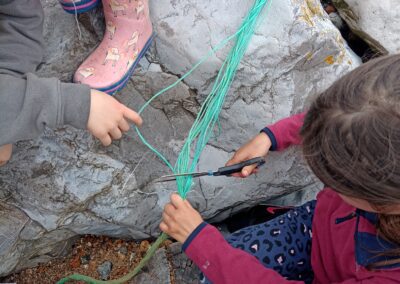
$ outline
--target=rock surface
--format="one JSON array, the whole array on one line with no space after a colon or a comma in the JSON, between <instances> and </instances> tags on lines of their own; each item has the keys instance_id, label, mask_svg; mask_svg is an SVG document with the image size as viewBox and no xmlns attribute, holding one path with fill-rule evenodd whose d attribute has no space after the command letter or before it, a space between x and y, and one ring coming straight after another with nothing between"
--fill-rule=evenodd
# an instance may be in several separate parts
<instances>
[{"instance_id":1,"label":"rock surface","mask_svg":"<svg viewBox=\"0 0 400 284\"><path fill-rule=\"evenodd\" d=\"M168 260L167 251L163 248L158 250L149 262L147 266L141 272L128 283L132 284L171 284L171 276L170 265Z\"/></svg>"},{"instance_id":2,"label":"rock surface","mask_svg":"<svg viewBox=\"0 0 400 284\"><path fill-rule=\"evenodd\" d=\"M172 283L179 284L195 284L199 283L198 279L200 271L186 256L182 251L181 245L177 243L174 243L169 246L167 250L163 248L159 249L155 254L143 271L129 282L131 284L168 284Z\"/></svg>"},{"instance_id":3,"label":"rock surface","mask_svg":"<svg viewBox=\"0 0 400 284\"><path fill-rule=\"evenodd\" d=\"M100 234L109 236L140 239L158 235L158 227L163 207L175 189L174 184L153 184L151 180L169 172L165 165L143 146L134 130L105 149L86 132L66 127L55 131L48 130L37 140L20 142L15 145L13 157L8 165L0 169L0 276L62 255L69 246L69 241L79 234ZM221 134L210 142L200 159L199 170L213 169L223 165L236 149L268 123L302 110L308 100L326 88L336 79L360 64L360 60L347 47L340 34L323 11L318 0L274 0L269 14L263 18L253 37L247 53L240 66L220 117ZM152 17L157 37L153 48L125 89L116 98L136 110L156 91L173 82L219 42L235 32L253 0L198 1L194 0L160 0L151 2ZM297 148L292 148L282 154L269 154L268 167L258 175L239 182L232 178L205 178L197 181L188 197L205 218L216 221L221 220L233 213L266 199L304 190L307 194L296 195L295 204L311 198L321 186L310 174ZM141 130L145 137L173 162L176 158L200 105L210 88L223 59L229 50L229 45L212 57L186 80L153 103L143 114L144 124ZM63 12L55 0L42 1L46 13L45 36L47 42L45 62L38 72L43 76L56 76L66 81L70 80L75 69L101 39L104 26L99 8L87 15L79 16L81 35L80 39L74 17Z\"/></svg>"},{"instance_id":4,"label":"rock surface","mask_svg":"<svg viewBox=\"0 0 400 284\"><path fill-rule=\"evenodd\" d=\"M200 270L195 266L193 262L187 258L187 257L182 251L181 245L177 243L173 243L169 248L169 253L171 261L171 268L173 273L174 279L176 284L196 284L199 282L198 279L200 272Z\"/></svg>"},{"instance_id":5,"label":"rock surface","mask_svg":"<svg viewBox=\"0 0 400 284\"><path fill-rule=\"evenodd\" d=\"M333 1L341 16L347 23L354 33L359 36L378 51L383 54L392 54L400 52L400 47L399 43L400 39L400 17L399 2L396 0L384 0L380 1L368 0L333 0Z\"/></svg>"}]
</instances>

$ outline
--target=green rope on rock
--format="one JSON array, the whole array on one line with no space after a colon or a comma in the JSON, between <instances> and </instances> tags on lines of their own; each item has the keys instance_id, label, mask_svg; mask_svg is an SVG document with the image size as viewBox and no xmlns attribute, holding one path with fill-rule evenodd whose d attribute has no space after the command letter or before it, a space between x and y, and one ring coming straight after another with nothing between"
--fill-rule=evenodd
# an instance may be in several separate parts
<instances>
[{"instance_id":1,"label":"green rope on rock","mask_svg":"<svg viewBox=\"0 0 400 284\"><path fill-rule=\"evenodd\" d=\"M173 173L185 173L194 172L199 160L201 153L211 137L216 124L224 101L236 73L238 66L246 51L252 36L253 36L257 21L261 12L268 2L268 11L273 0L256 0L242 24L237 32L221 42L196 64L185 74L178 80L166 88L157 93L143 105L139 112L140 115L149 104L155 99L181 82L218 50L225 46L231 39L236 39L235 43L221 67L210 93L204 101L179 155L174 168L171 164L159 151L148 142L136 126L136 130L142 142L152 151L170 168ZM190 189L192 184L192 176L177 177L177 186L178 192L184 199Z\"/></svg>"},{"instance_id":2,"label":"green rope on rock","mask_svg":"<svg viewBox=\"0 0 400 284\"><path fill-rule=\"evenodd\" d=\"M171 164L159 151L148 142L136 126L136 130L141 141L152 151L170 168L173 173L183 173L194 172L199 161L200 155L207 144L213 133L226 96L236 73L238 66L246 51L260 15L266 5L270 9L272 0L255 0L255 2L236 33L222 41L197 63L184 75L178 80L169 86L155 94L152 98L145 103L139 111L139 114L143 112L148 105L155 99L181 82L218 50L225 46L231 39L236 39L235 43L223 63L210 93L204 101L179 155L174 167ZM100 283L115 284L123 283L134 277L147 263L154 254L163 241L165 241L168 237L164 232L151 246L145 256L134 270L121 278L114 280L106 281L102 281L86 276L78 274L74 274L60 280L57 284L63 284L70 280L78 280L96 284ZM177 191L184 200L192 185L192 176L177 177Z\"/></svg>"}]
</instances>

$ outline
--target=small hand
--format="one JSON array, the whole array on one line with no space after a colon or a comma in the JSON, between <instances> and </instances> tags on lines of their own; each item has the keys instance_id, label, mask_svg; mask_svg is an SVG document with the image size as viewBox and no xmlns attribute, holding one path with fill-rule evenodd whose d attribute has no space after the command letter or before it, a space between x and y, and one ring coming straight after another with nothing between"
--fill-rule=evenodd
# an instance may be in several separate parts
<instances>
[{"instance_id":1,"label":"small hand","mask_svg":"<svg viewBox=\"0 0 400 284\"><path fill-rule=\"evenodd\" d=\"M0 146L0 166L2 166L6 164L9 160L11 158L12 152L12 144L5 144L7 145Z\"/></svg>"},{"instance_id":2,"label":"small hand","mask_svg":"<svg viewBox=\"0 0 400 284\"><path fill-rule=\"evenodd\" d=\"M179 195L175 193L171 195L171 202L166 205L164 209L162 222L160 224L160 229L181 243L184 243L189 236L203 221L202 217L200 215L190 204L187 200L183 200Z\"/></svg>"},{"instance_id":3,"label":"small hand","mask_svg":"<svg viewBox=\"0 0 400 284\"><path fill-rule=\"evenodd\" d=\"M110 145L113 139L119 139L122 137L122 133L128 131L130 127L129 126L128 119L139 126L142 124L142 119L137 113L119 102L108 94L92 89L91 92L91 101L90 112L87 127L90 132L101 141L104 146Z\"/></svg>"},{"instance_id":4,"label":"small hand","mask_svg":"<svg viewBox=\"0 0 400 284\"><path fill-rule=\"evenodd\" d=\"M266 156L272 144L269 138L266 134L262 132L254 137L249 142L242 146L226 164L227 166L242 162L253 158ZM256 165L250 165L242 169L241 173L232 174L232 176L245 178L252 174L257 172Z\"/></svg>"}]
</instances>

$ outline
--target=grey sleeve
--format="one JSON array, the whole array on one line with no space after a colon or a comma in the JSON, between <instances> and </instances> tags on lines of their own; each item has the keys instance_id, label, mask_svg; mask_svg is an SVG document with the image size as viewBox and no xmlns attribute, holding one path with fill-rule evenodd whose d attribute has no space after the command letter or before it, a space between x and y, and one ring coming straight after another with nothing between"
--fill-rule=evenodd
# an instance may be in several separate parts
<instances>
[{"instance_id":1,"label":"grey sleeve","mask_svg":"<svg viewBox=\"0 0 400 284\"><path fill-rule=\"evenodd\" d=\"M68 124L78 128L86 128L90 107L90 91L89 86L69 83L62 83L57 79L38 78L33 73L41 62L43 57L43 37L42 33L43 19L43 11L40 0L0 0L0 145L37 137L43 130L45 126L53 128Z\"/></svg>"},{"instance_id":2,"label":"grey sleeve","mask_svg":"<svg viewBox=\"0 0 400 284\"><path fill-rule=\"evenodd\" d=\"M43 58L43 20L44 16L40 0L0 0L0 73L11 74L17 76L22 76L29 72L35 72L37 67L41 62Z\"/></svg>"},{"instance_id":3,"label":"grey sleeve","mask_svg":"<svg viewBox=\"0 0 400 284\"><path fill-rule=\"evenodd\" d=\"M29 72L26 77L20 78L9 75L0 75L0 145L11 143L21 140L35 138L43 132L45 126L52 128L56 128L63 125L68 124L78 128L86 129L90 106L90 90L88 86L69 83L61 83L58 79L52 78L51 79L39 78Z\"/></svg>"}]
</instances>

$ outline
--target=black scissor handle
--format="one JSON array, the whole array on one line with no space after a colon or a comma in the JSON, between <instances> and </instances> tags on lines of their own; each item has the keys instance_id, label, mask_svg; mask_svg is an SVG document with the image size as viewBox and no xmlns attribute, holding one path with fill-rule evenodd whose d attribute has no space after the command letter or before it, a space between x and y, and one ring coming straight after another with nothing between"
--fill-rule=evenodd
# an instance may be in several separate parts
<instances>
[{"instance_id":1,"label":"black scissor handle","mask_svg":"<svg viewBox=\"0 0 400 284\"><path fill-rule=\"evenodd\" d=\"M224 176L230 175L234 173L238 173L241 172L244 167L252 165L257 164L257 167L259 167L265 163L265 159L262 157L257 157L233 165L219 168L217 172L214 172L213 176L217 176L226 175Z\"/></svg>"}]
</instances>

